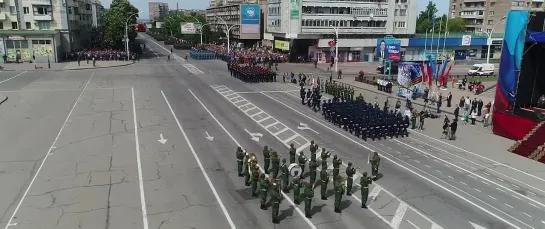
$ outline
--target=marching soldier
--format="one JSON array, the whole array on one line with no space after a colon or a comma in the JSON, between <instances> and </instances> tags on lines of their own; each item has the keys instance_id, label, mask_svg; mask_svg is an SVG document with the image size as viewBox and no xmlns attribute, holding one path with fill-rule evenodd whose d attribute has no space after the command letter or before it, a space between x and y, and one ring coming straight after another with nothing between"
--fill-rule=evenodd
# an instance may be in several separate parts
<instances>
[{"instance_id":1,"label":"marching soldier","mask_svg":"<svg viewBox=\"0 0 545 229\"><path fill-rule=\"evenodd\" d=\"M369 186L372 182L372 179L369 177L367 177L367 172L363 172L361 179L360 177L361 193L361 200L362 204L361 207L363 208L367 208L366 201L367 203L369 191Z\"/></svg>"},{"instance_id":2,"label":"marching soldier","mask_svg":"<svg viewBox=\"0 0 545 229\"><path fill-rule=\"evenodd\" d=\"M311 161L316 161L316 153L319 148L318 145L315 144L313 140L312 139L311 144L309 148L311 152Z\"/></svg>"},{"instance_id":3,"label":"marching soldier","mask_svg":"<svg viewBox=\"0 0 545 229\"><path fill-rule=\"evenodd\" d=\"M294 192L294 203L297 205L301 204L300 203L300 190L302 182L300 177L294 177L292 181L292 188Z\"/></svg>"},{"instance_id":4,"label":"marching soldier","mask_svg":"<svg viewBox=\"0 0 545 229\"><path fill-rule=\"evenodd\" d=\"M311 212L310 214L311 208L311 204L313 196L314 198L313 184L310 183L306 185L303 191L302 197L304 198L305 208L304 207L305 213L305 217L307 218L311 218Z\"/></svg>"},{"instance_id":5,"label":"marching soldier","mask_svg":"<svg viewBox=\"0 0 545 229\"><path fill-rule=\"evenodd\" d=\"M340 166L342 163L341 159L338 159L337 155L334 155L333 160L333 177L335 178L339 175L340 167Z\"/></svg>"},{"instance_id":6,"label":"marching soldier","mask_svg":"<svg viewBox=\"0 0 545 229\"><path fill-rule=\"evenodd\" d=\"M260 176L260 172L257 165L257 162L253 161L252 169L252 181L251 183L252 197L258 197L257 188L257 187L259 180Z\"/></svg>"},{"instance_id":7,"label":"marching soldier","mask_svg":"<svg viewBox=\"0 0 545 229\"><path fill-rule=\"evenodd\" d=\"M316 181L317 171L317 169L318 165L316 161L312 161L312 159L309 163L310 177L310 184L314 185Z\"/></svg>"},{"instance_id":8,"label":"marching soldier","mask_svg":"<svg viewBox=\"0 0 545 229\"><path fill-rule=\"evenodd\" d=\"M282 187L284 192L287 193L289 192L289 178L290 174L289 171L287 163L286 165L286 160L284 157L282 160L281 170L282 174L281 175L282 183ZM273 168L274 170L274 165Z\"/></svg>"},{"instance_id":9,"label":"marching soldier","mask_svg":"<svg viewBox=\"0 0 545 229\"><path fill-rule=\"evenodd\" d=\"M239 178L244 176L243 171L243 166L244 162L243 162L245 157L245 153L243 151L241 147L237 147L236 155L237 161L237 169Z\"/></svg>"},{"instance_id":10,"label":"marching soldier","mask_svg":"<svg viewBox=\"0 0 545 229\"><path fill-rule=\"evenodd\" d=\"M342 177L339 175L338 175L335 180L334 185L335 195L334 208L336 213L341 213L340 205L342 200L342 196L344 192L345 187L342 181Z\"/></svg>"},{"instance_id":11,"label":"marching soldier","mask_svg":"<svg viewBox=\"0 0 545 229\"><path fill-rule=\"evenodd\" d=\"M272 168L271 175L273 179L276 179L278 175L280 166L280 159L278 153L276 151L272 151L272 159L271 157ZM285 161L285 160L286 159L282 160Z\"/></svg>"},{"instance_id":12,"label":"marching soldier","mask_svg":"<svg viewBox=\"0 0 545 229\"><path fill-rule=\"evenodd\" d=\"M267 175L269 171L269 170L271 154L268 148L268 146L264 146L263 152L264 160L264 171Z\"/></svg>"},{"instance_id":13,"label":"marching soldier","mask_svg":"<svg viewBox=\"0 0 545 229\"><path fill-rule=\"evenodd\" d=\"M326 169L322 169L320 172L320 178L321 182L320 186L321 188L321 199L323 200L327 200L326 194L328 182L329 182L329 175Z\"/></svg>"},{"instance_id":14,"label":"marching soldier","mask_svg":"<svg viewBox=\"0 0 545 229\"><path fill-rule=\"evenodd\" d=\"M280 193L279 188L276 183L273 183L273 190L271 193L271 197L270 195L272 206L272 222L275 224L279 223L278 216L279 210L279 206L283 199L282 195Z\"/></svg>"},{"instance_id":15,"label":"marching soldier","mask_svg":"<svg viewBox=\"0 0 545 229\"><path fill-rule=\"evenodd\" d=\"M374 152L373 155L372 160L371 158L370 162L372 166L372 178L375 182L377 180L378 170L380 162L380 158L377 152Z\"/></svg>"},{"instance_id":16,"label":"marching soldier","mask_svg":"<svg viewBox=\"0 0 545 229\"><path fill-rule=\"evenodd\" d=\"M295 163L296 149L294 148L294 144L292 143L291 142L289 151L290 159L290 164L291 164Z\"/></svg>"},{"instance_id":17,"label":"marching soldier","mask_svg":"<svg viewBox=\"0 0 545 229\"><path fill-rule=\"evenodd\" d=\"M250 186L250 175L251 171L250 170L250 166L248 164L250 159L250 155L248 154L246 154L244 160L244 170L245 186Z\"/></svg>"},{"instance_id":18,"label":"marching soldier","mask_svg":"<svg viewBox=\"0 0 545 229\"><path fill-rule=\"evenodd\" d=\"M327 170L328 165L327 164L327 160L331 155L331 153L329 152L326 153L326 151L325 147L323 148L322 149L321 157L322 161L322 170Z\"/></svg>"},{"instance_id":19,"label":"marching soldier","mask_svg":"<svg viewBox=\"0 0 545 229\"><path fill-rule=\"evenodd\" d=\"M305 165L307 161L307 159L302 151L300 153L299 152L298 163L301 168L301 179L304 179L305 169Z\"/></svg>"},{"instance_id":20,"label":"marching soldier","mask_svg":"<svg viewBox=\"0 0 545 229\"><path fill-rule=\"evenodd\" d=\"M269 186L269 182L266 178L265 174L263 173L261 174L260 175L260 190L261 204L261 208L262 210L266 210L268 209L266 205L268 192Z\"/></svg>"},{"instance_id":21,"label":"marching soldier","mask_svg":"<svg viewBox=\"0 0 545 229\"><path fill-rule=\"evenodd\" d=\"M347 181L347 186L346 195L350 196L352 195L351 191L353 186L353 176L356 172L356 169L352 167L352 163L350 162L349 161L348 166L346 169Z\"/></svg>"}]
</instances>

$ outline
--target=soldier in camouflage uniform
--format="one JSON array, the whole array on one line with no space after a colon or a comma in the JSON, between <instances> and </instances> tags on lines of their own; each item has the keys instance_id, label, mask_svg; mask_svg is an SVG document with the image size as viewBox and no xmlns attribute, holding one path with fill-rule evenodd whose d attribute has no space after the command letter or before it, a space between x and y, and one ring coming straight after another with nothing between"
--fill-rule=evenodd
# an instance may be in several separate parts
<instances>
[{"instance_id":1,"label":"soldier in camouflage uniform","mask_svg":"<svg viewBox=\"0 0 545 229\"><path fill-rule=\"evenodd\" d=\"M312 159L309 163L309 172L310 180L309 180L312 185L314 185L316 181L317 173L317 171L318 165L316 161L312 161Z\"/></svg>"},{"instance_id":2,"label":"soldier in camouflage uniform","mask_svg":"<svg viewBox=\"0 0 545 229\"><path fill-rule=\"evenodd\" d=\"M281 196L279 188L276 183L273 183L273 187L272 189L270 199L271 197L272 211L272 222L275 224L279 223L278 215L279 211L279 206L283 199L282 194Z\"/></svg>"},{"instance_id":3,"label":"soldier in camouflage uniform","mask_svg":"<svg viewBox=\"0 0 545 229\"><path fill-rule=\"evenodd\" d=\"M349 162L347 168L346 167L346 172L347 178L346 195L350 196L352 195L351 191L353 186L353 176L356 172L356 169L353 167L351 162Z\"/></svg>"},{"instance_id":4,"label":"soldier in camouflage uniform","mask_svg":"<svg viewBox=\"0 0 545 229\"><path fill-rule=\"evenodd\" d=\"M280 160L279 156L277 152L273 150L272 153L271 162L272 164L271 175L273 179L276 179L278 175L280 167Z\"/></svg>"},{"instance_id":5,"label":"soldier in camouflage uniform","mask_svg":"<svg viewBox=\"0 0 545 229\"><path fill-rule=\"evenodd\" d=\"M301 178L304 179L305 169L305 164L307 163L307 159L302 151L300 153L299 152L298 163L301 168Z\"/></svg>"},{"instance_id":6,"label":"soldier in camouflage uniform","mask_svg":"<svg viewBox=\"0 0 545 229\"><path fill-rule=\"evenodd\" d=\"M269 169L270 163L271 154L268 148L268 146L264 146L263 152L264 162L264 171L267 175L269 173Z\"/></svg>"},{"instance_id":7,"label":"soldier in camouflage uniform","mask_svg":"<svg viewBox=\"0 0 545 229\"><path fill-rule=\"evenodd\" d=\"M257 187L258 185L260 174L259 167L258 167L256 162L254 161L255 162L251 162L255 165L252 165L252 179L251 184L252 196L254 197L258 197Z\"/></svg>"},{"instance_id":8,"label":"soldier in camouflage uniform","mask_svg":"<svg viewBox=\"0 0 545 229\"><path fill-rule=\"evenodd\" d=\"M321 199L323 200L327 200L326 194L327 190L327 186L329 181L329 175L326 169L322 169L320 172L320 178L321 182L320 186L321 190Z\"/></svg>"},{"instance_id":9,"label":"soldier in camouflage uniform","mask_svg":"<svg viewBox=\"0 0 545 229\"><path fill-rule=\"evenodd\" d=\"M265 174L263 173L261 174L260 175L260 190L261 208L263 210L267 210L267 206L266 205L268 192L269 186L269 182L266 178Z\"/></svg>"},{"instance_id":10,"label":"soldier in camouflage uniform","mask_svg":"<svg viewBox=\"0 0 545 229\"><path fill-rule=\"evenodd\" d=\"M367 205L366 205L368 198L369 190L369 186L372 182L372 179L369 177L367 177L367 172L363 172L362 177L360 179L361 190L360 188L361 194L361 200L362 204L361 207L363 208L367 208Z\"/></svg>"},{"instance_id":11,"label":"soldier in camouflage uniform","mask_svg":"<svg viewBox=\"0 0 545 229\"><path fill-rule=\"evenodd\" d=\"M340 205L341 205L342 200L342 196L344 192L345 188L344 184L342 181L342 177L339 175L338 175L335 180L334 184L335 196L334 207L334 211L337 213L341 213Z\"/></svg>"},{"instance_id":12,"label":"soldier in camouflage uniform","mask_svg":"<svg viewBox=\"0 0 545 229\"><path fill-rule=\"evenodd\" d=\"M282 160L281 170L282 188L285 193L288 193L289 191L289 178L290 174L289 171L287 163L286 165L286 160L284 157Z\"/></svg>"},{"instance_id":13,"label":"soldier in camouflage uniform","mask_svg":"<svg viewBox=\"0 0 545 229\"><path fill-rule=\"evenodd\" d=\"M307 218L311 218L311 206L312 198L314 197L313 184L308 183L305 187L302 194L302 198L304 198L305 208L304 206L305 213L305 217Z\"/></svg>"},{"instance_id":14,"label":"soldier in camouflage uniform","mask_svg":"<svg viewBox=\"0 0 545 229\"><path fill-rule=\"evenodd\" d=\"M342 163L341 159L338 159L337 155L334 155L332 163L333 163L333 177L336 178L339 174L340 170L340 166Z\"/></svg>"},{"instance_id":15,"label":"soldier in camouflage uniform","mask_svg":"<svg viewBox=\"0 0 545 229\"><path fill-rule=\"evenodd\" d=\"M297 205L301 204L300 203L300 191L302 183L301 178L299 177L295 177L297 178L293 178L292 182L292 186L294 197L294 203Z\"/></svg>"},{"instance_id":16,"label":"soldier in camouflage uniform","mask_svg":"<svg viewBox=\"0 0 545 229\"><path fill-rule=\"evenodd\" d=\"M294 149L294 144L292 143L291 142L289 152L290 160L290 164L291 164L295 163L296 151L295 147Z\"/></svg>"}]
</instances>

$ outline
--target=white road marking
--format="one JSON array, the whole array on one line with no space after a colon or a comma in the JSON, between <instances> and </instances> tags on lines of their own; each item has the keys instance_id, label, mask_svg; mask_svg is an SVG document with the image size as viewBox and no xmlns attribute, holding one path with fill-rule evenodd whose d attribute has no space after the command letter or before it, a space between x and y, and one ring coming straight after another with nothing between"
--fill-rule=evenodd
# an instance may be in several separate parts
<instances>
[{"instance_id":1,"label":"white road marking","mask_svg":"<svg viewBox=\"0 0 545 229\"><path fill-rule=\"evenodd\" d=\"M421 229L409 220L406 220L408 223L416 229Z\"/></svg>"},{"instance_id":2,"label":"white road marking","mask_svg":"<svg viewBox=\"0 0 545 229\"><path fill-rule=\"evenodd\" d=\"M457 172L462 173L464 172L458 169L456 169Z\"/></svg>"},{"instance_id":3,"label":"white road marking","mask_svg":"<svg viewBox=\"0 0 545 229\"><path fill-rule=\"evenodd\" d=\"M490 197L492 199L496 200L498 199L490 195L487 196Z\"/></svg>"},{"instance_id":4,"label":"white road marking","mask_svg":"<svg viewBox=\"0 0 545 229\"><path fill-rule=\"evenodd\" d=\"M451 176L448 176L448 178L453 179L455 179Z\"/></svg>"},{"instance_id":5,"label":"white road marking","mask_svg":"<svg viewBox=\"0 0 545 229\"><path fill-rule=\"evenodd\" d=\"M527 192L530 194L536 196L536 194L530 191Z\"/></svg>"},{"instance_id":6,"label":"white road marking","mask_svg":"<svg viewBox=\"0 0 545 229\"><path fill-rule=\"evenodd\" d=\"M520 188L520 187L514 184L511 184L512 186L518 189Z\"/></svg>"},{"instance_id":7,"label":"white road marking","mask_svg":"<svg viewBox=\"0 0 545 229\"><path fill-rule=\"evenodd\" d=\"M510 208L514 208L512 206L506 203L504 203L504 205Z\"/></svg>"},{"instance_id":8,"label":"white road marking","mask_svg":"<svg viewBox=\"0 0 545 229\"><path fill-rule=\"evenodd\" d=\"M286 127L285 128L273 134L273 135L277 136L286 131L290 129Z\"/></svg>"},{"instance_id":9,"label":"white road marking","mask_svg":"<svg viewBox=\"0 0 545 229\"><path fill-rule=\"evenodd\" d=\"M232 135L210 111L200 100L190 89L188 89L189 91L193 96L207 112L216 122L231 139L236 145L242 147L239 143ZM298 206L292 201L288 195L286 195L282 190L281 192L283 196L298 213L302 218L310 227L312 229L317 229L317 227L307 218L306 218L304 214ZM259 169L263 171L263 170L260 166Z\"/></svg>"},{"instance_id":10,"label":"white road marking","mask_svg":"<svg viewBox=\"0 0 545 229\"><path fill-rule=\"evenodd\" d=\"M261 124L261 122L262 122L271 118L273 118L267 114L266 115L268 116L260 120L256 120L257 123Z\"/></svg>"},{"instance_id":11,"label":"white road marking","mask_svg":"<svg viewBox=\"0 0 545 229\"><path fill-rule=\"evenodd\" d=\"M136 156L138 172L138 176L141 205L142 216L144 229L148 229L149 228L147 215L147 211L145 195L144 188L142 172L141 158L140 149L137 120L135 100L135 95L134 90L135 89L131 88L132 103L133 109L133 116L134 128L135 128L134 132L135 142ZM162 135L161 133L161 138L163 138Z\"/></svg>"},{"instance_id":12,"label":"white road marking","mask_svg":"<svg viewBox=\"0 0 545 229\"><path fill-rule=\"evenodd\" d=\"M266 126L263 127L266 129L267 129L275 125L281 123L279 121L275 121L275 122Z\"/></svg>"},{"instance_id":13,"label":"white road marking","mask_svg":"<svg viewBox=\"0 0 545 229\"><path fill-rule=\"evenodd\" d=\"M541 223L544 224L545 224L545 221L542 220Z\"/></svg>"},{"instance_id":14,"label":"white road marking","mask_svg":"<svg viewBox=\"0 0 545 229\"><path fill-rule=\"evenodd\" d=\"M16 75L2 81L0 81L0 85L1 84L17 77L27 72L28 71L24 71Z\"/></svg>"},{"instance_id":15,"label":"white road marking","mask_svg":"<svg viewBox=\"0 0 545 229\"><path fill-rule=\"evenodd\" d=\"M469 174L467 176L474 179L478 179L474 176Z\"/></svg>"},{"instance_id":16,"label":"white road marking","mask_svg":"<svg viewBox=\"0 0 545 229\"><path fill-rule=\"evenodd\" d=\"M504 193L506 193L506 191L502 189L498 188L495 189Z\"/></svg>"},{"instance_id":17,"label":"white road marking","mask_svg":"<svg viewBox=\"0 0 545 229\"><path fill-rule=\"evenodd\" d=\"M182 66L188 70L190 72L196 75L200 74L204 74L204 72L203 72L195 66L191 64L187 63L189 64L182 64Z\"/></svg>"},{"instance_id":18,"label":"white road marking","mask_svg":"<svg viewBox=\"0 0 545 229\"><path fill-rule=\"evenodd\" d=\"M76 106L80 100L86 89L89 83L92 79L95 74L94 70L93 72L82 90L80 94L74 103L65 120L54 140L43 159L40 165L36 171L27 188L21 197L21 198L19 202L15 208L5 227L5 229L6 229L12 225L13 225L12 221L14 218L26 197L37 177L41 171L52 150L54 146L58 140L63 130L71 116Z\"/></svg>"},{"instance_id":19,"label":"white road marking","mask_svg":"<svg viewBox=\"0 0 545 229\"><path fill-rule=\"evenodd\" d=\"M446 167L451 168L451 166L446 164L444 164Z\"/></svg>"},{"instance_id":20,"label":"white road marking","mask_svg":"<svg viewBox=\"0 0 545 229\"><path fill-rule=\"evenodd\" d=\"M488 176L491 176L489 173L485 172L482 173L486 175Z\"/></svg>"},{"instance_id":21,"label":"white road marking","mask_svg":"<svg viewBox=\"0 0 545 229\"><path fill-rule=\"evenodd\" d=\"M541 209L541 208L536 205L532 203L527 203L530 205L536 208Z\"/></svg>"},{"instance_id":22,"label":"white road marking","mask_svg":"<svg viewBox=\"0 0 545 229\"><path fill-rule=\"evenodd\" d=\"M478 169L472 166L469 167L473 170L477 170Z\"/></svg>"},{"instance_id":23,"label":"white road marking","mask_svg":"<svg viewBox=\"0 0 545 229\"><path fill-rule=\"evenodd\" d=\"M421 162L417 160L413 160L414 162L419 163Z\"/></svg>"},{"instance_id":24,"label":"white road marking","mask_svg":"<svg viewBox=\"0 0 545 229\"><path fill-rule=\"evenodd\" d=\"M435 171L439 173L442 174L442 172L438 170Z\"/></svg>"},{"instance_id":25,"label":"white road marking","mask_svg":"<svg viewBox=\"0 0 545 229\"><path fill-rule=\"evenodd\" d=\"M474 190L478 192L483 192L481 190L474 188Z\"/></svg>"},{"instance_id":26,"label":"white road marking","mask_svg":"<svg viewBox=\"0 0 545 229\"><path fill-rule=\"evenodd\" d=\"M402 202L401 202L398 207L392 219L391 224L390 224L393 229L398 229L408 208L408 206L406 203Z\"/></svg>"},{"instance_id":27,"label":"white road marking","mask_svg":"<svg viewBox=\"0 0 545 229\"><path fill-rule=\"evenodd\" d=\"M532 218L532 216L524 212L520 212L530 218Z\"/></svg>"},{"instance_id":28,"label":"white road marking","mask_svg":"<svg viewBox=\"0 0 545 229\"><path fill-rule=\"evenodd\" d=\"M490 185L490 184L486 182L481 180L481 183L488 185Z\"/></svg>"},{"instance_id":29,"label":"white road marking","mask_svg":"<svg viewBox=\"0 0 545 229\"><path fill-rule=\"evenodd\" d=\"M187 136L187 135L182 127L182 126L172 108L166 96L162 90L161 91L161 92L165 101L169 108L182 134L183 134L184 138L188 145L201 171L205 178L215 197L219 204L221 209L225 216L229 224L231 229L236 229L236 227L233 222L219 195L216 190L204 168L199 158Z\"/></svg>"},{"instance_id":30,"label":"white road marking","mask_svg":"<svg viewBox=\"0 0 545 229\"><path fill-rule=\"evenodd\" d=\"M464 182L459 182L462 184L467 186L468 185Z\"/></svg>"},{"instance_id":31,"label":"white road marking","mask_svg":"<svg viewBox=\"0 0 545 229\"><path fill-rule=\"evenodd\" d=\"M500 181L503 182L504 182L506 181L500 178L496 178Z\"/></svg>"},{"instance_id":32,"label":"white road marking","mask_svg":"<svg viewBox=\"0 0 545 229\"><path fill-rule=\"evenodd\" d=\"M515 199L521 200L521 198L515 195L512 195L512 197L517 198Z\"/></svg>"},{"instance_id":33,"label":"white road marking","mask_svg":"<svg viewBox=\"0 0 545 229\"><path fill-rule=\"evenodd\" d=\"M157 58L160 58L156 52L148 45L147 48L155 54Z\"/></svg>"},{"instance_id":34,"label":"white road marking","mask_svg":"<svg viewBox=\"0 0 545 229\"><path fill-rule=\"evenodd\" d=\"M424 165L425 167L430 168L432 168L428 165Z\"/></svg>"},{"instance_id":35,"label":"white road marking","mask_svg":"<svg viewBox=\"0 0 545 229\"><path fill-rule=\"evenodd\" d=\"M250 116L250 118L252 118L259 115L264 114L264 112L263 111L259 111L259 112Z\"/></svg>"},{"instance_id":36,"label":"white road marking","mask_svg":"<svg viewBox=\"0 0 545 229\"><path fill-rule=\"evenodd\" d=\"M396 152L397 154L401 154L401 152L397 151Z\"/></svg>"}]
</instances>

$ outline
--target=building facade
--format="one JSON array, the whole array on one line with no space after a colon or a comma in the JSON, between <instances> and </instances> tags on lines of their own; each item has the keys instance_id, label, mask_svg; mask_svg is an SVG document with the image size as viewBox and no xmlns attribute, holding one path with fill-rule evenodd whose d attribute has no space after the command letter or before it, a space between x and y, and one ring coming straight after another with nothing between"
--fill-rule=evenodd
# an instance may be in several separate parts
<instances>
[{"instance_id":1,"label":"building facade","mask_svg":"<svg viewBox=\"0 0 545 229\"><path fill-rule=\"evenodd\" d=\"M174 14L178 13L188 15L192 14L199 15L206 15L206 10L188 9L176 9L174 10L170 10L169 14Z\"/></svg>"},{"instance_id":2,"label":"building facade","mask_svg":"<svg viewBox=\"0 0 545 229\"><path fill-rule=\"evenodd\" d=\"M169 8L168 3L160 2L150 2L148 3L149 11L149 16L150 20L155 21L165 17L168 16L169 10Z\"/></svg>"},{"instance_id":3,"label":"building facade","mask_svg":"<svg viewBox=\"0 0 545 229\"><path fill-rule=\"evenodd\" d=\"M543 10L543 0L450 0L449 8L450 16L453 17L459 17L464 19L466 23L466 31L474 33L482 32L487 33L503 33L505 25L502 19L509 10L529 10L538 11Z\"/></svg>"},{"instance_id":4,"label":"building facade","mask_svg":"<svg viewBox=\"0 0 545 229\"><path fill-rule=\"evenodd\" d=\"M307 60L316 59L320 61L329 61L332 50L329 44L335 37L338 32L337 46L339 50L338 61L360 61L364 59L373 58L377 46L376 39L391 35L401 40L402 45L407 45L407 39L415 33L416 20L418 13L418 0L293 0L289 1L269 0L268 5L265 37L271 38L268 34L272 35L275 44L289 43L289 45L282 45L282 50L290 53L290 60L301 59Z\"/></svg>"},{"instance_id":5,"label":"building facade","mask_svg":"<svg viewBox=\"0 0 545 229\"><path fill-rule=\"evenodd\" d=\"M54 62L61 61L67 52L79 50L86 38L90 37L91 29L95 25L94 18L96 18L96 26L103 22L101 10L93 11L93 5L103 10L101 3L97 0L63 0L58 2L49 0L32 0L28 1L18 0L11 0L0 3L0 12L7 12L5 13L0 13L0 36L2 37L0 45L0 53L3 57L1 61L14 62L45 62L49 61Z\"/></svg>"},{"instance_id":6,"label":"building facade","mask_svg":"<svg viewBox=\"0 0 545 229\"><path fill-rule=\"evenodd\" d=\"M266 1L259 1L261 4L256 4L258 1L243 1L240 5L240 1L235 4L230 4L233 2L229 0L228 5L221 5L224 3L220 3L221 6L211 7L206 10L206 19L212 31L221 32L226 34L229 29L231 44L235 44L235 42L242 43L249 45L254 45L260 41L263 33L263 14L262 10L266 5Z\"/></svg>"}]
</instances>

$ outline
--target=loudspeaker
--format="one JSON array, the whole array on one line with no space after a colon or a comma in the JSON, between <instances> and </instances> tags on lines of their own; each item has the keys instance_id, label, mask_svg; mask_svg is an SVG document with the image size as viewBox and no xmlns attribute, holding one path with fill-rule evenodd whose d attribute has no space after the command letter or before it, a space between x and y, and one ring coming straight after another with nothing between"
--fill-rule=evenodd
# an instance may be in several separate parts
<instances>
[{"instance_id":1,"label":"loudspeaker","mask_svg":"<svg viewBox=\"0 0 545 229\"><path fill-rule=\"evenodd\" d=\"M530 14L534 16L530 16L529 21L527 26L527 30L535 32L541 32L545 31L545 27L544 29L545 23L545 12L533 12Z\"/></svg>"}]
</instances>

